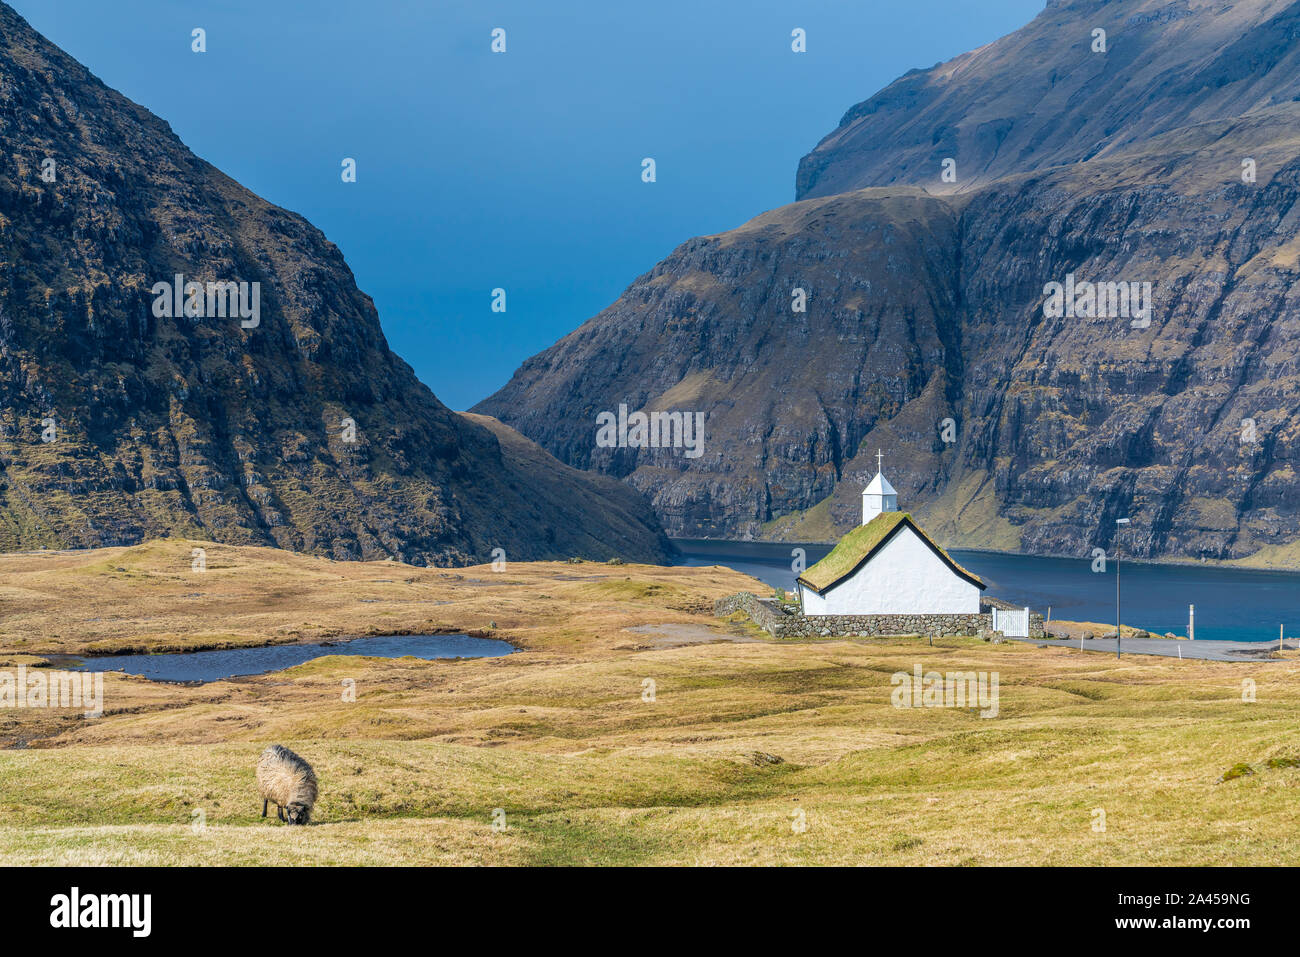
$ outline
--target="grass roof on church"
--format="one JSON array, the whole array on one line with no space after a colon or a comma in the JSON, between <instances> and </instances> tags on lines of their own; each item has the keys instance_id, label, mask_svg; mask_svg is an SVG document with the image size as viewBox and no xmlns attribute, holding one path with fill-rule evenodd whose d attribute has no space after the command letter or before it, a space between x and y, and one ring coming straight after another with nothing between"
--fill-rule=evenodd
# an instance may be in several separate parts
<instances>
[{"instance_id":1,"label":"grass roof on church","mask_svg":"<svg viewBox=\"0 0 1300 957\"><path fill-rule=\"evenodd\" d=\"M912 520L909 513L897 512L884 512L845 535L827 556L800 575L798 580L821 593L852 573L903 523L907 524L948 564L961 576L982 588L986 587L982 580L959 565Z\"/></svg>"}]
</instances>

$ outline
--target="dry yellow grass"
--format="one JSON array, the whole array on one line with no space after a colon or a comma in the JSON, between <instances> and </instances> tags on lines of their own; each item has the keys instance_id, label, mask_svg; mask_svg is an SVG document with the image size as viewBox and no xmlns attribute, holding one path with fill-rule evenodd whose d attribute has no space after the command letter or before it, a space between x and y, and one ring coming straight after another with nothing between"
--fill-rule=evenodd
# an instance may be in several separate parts
<instances>
[{"instance_id":1,"label":"dry yellow grass","mask_svg":"<svg viewBox=\"0 0 1300 957\"><path fill-rule=\"evenodd\" d=\"M713 599L757 583L728 569L693 569L589 563L507 563L500 573L488 566L454 569L419 568L394 562L340 562L268 548L230 546L201 541L165 540L128 548L0 555L0 608L4 616L0 654L115 653L191 650L381 634L459 632L506 637L522 649L600 653L603 643L589 640L627 623L640 623L649 607L661 623L705 621ZM192 551L204 550L206 572L192 571Z\"/></svg>"},{"instance_id":2,"label":"dry yellow grass","mask_svg":"<svg viewBox=\"0 0 1300 957\"><path fill-rule=\"evenodd\" d=\"M170 542L73 556L0 558L7 625L0 651L186 642L196 634L228 640L488 627L526 650L504 658L456 662L327 657L272 675L186 688L109 675L103 719L62 712L7 711L0 736L29 746L0 752L0 854L23 863L487 863L1294 864L1300 861L1299 769L1268 759L1300 756L1293 715L1300 704L1300 670L1293 661L1236 664L1106 655L962 639L775 642L750 627L711 618L711 599L756 583L727 570L552 563L444 571L383 564L340 565L266 550L208 547L208 573L189 573L189 542ZM252 778L257 754L269 742L282 742L314 763L322 795L311 828L293 829L261 821ZM988 671L1000 675L999 715L988 720L971 709L893 708L891 676L920 664L925 671ZM1241 762L1257 772L1222 784L1222 773ZM343 680L355 680L357 700L343 701ZM183 604L190 593L203 609L188 619ZM1243 701L1243 679L1255 681L1255 702ZM674 625L666 632L632 631L646 625Z\"/></svg>"}]
</instances>

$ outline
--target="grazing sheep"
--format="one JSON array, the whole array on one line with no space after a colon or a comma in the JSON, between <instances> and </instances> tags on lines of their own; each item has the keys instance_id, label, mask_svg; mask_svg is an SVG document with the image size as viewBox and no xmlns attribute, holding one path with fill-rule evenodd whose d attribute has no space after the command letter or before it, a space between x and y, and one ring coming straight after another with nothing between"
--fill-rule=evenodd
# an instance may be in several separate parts
<instances>
[{"instance_id":1,"label":"grazing sheep","mask_svg":"<svg viewBox=\"0 0 1300 957\"><path fill-rule=\"evenodd\" d=\"M310 765L294 752L279 745L272 745L262 753L257 766L257 778L259 793L263 800L262 816L266 818L270 802L276 803L279 819L289 824L307 825L318 793L316 777Z\"/></svg>"}]
</instances>

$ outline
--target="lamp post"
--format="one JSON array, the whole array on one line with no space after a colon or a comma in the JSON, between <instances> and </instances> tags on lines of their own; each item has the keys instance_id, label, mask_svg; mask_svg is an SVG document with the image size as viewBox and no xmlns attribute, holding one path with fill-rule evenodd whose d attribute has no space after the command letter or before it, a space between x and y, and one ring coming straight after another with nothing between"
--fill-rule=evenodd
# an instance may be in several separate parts
<instances>
[{"instance_id":1,"label":"lamp post","mask_svg":"<svg viewBox=\"0 0 1300 957\"><path fill-rule=\"evenodd\" d=\"M1121 608L1121 578L1122 556L1122 541L1119 535L1120 527L1130 524L1130 518L1124 517L1115 520L1117 528L1115 537L1116 543L1116 615L1117 627L1116 631L1117 643L1117 659L1121 658L1122 641Z\"/></svg>"}]
</instances>

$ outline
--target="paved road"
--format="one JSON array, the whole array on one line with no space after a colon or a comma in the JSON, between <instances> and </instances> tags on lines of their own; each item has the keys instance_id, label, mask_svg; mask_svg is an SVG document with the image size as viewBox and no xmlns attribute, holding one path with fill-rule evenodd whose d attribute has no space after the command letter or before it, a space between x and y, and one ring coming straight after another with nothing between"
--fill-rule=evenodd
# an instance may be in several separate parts
<instances>
[{"instance_id":1,"label":"paved road","mask_svg":"<svg viewBox=\"0 0 1300 957\"><path fill-rule=\"evenodd\" d=\"M1233 662L1271 660L1268 653L1278 649L1277 641L1247 642L1207 640L1192 641L1148 638L1127 638L1123 640L1122 653L1178 657L1180 653L1183 658ZM1082 641L1084 651L1116 653L1115 639L1093 639ZM1081 644L1079 640L1051 640L1027 638L1013 638L1008 640L1023 641L1046 647L1070 647L1077 650ZM1286 640L1284 647L1289 650L1297 648L1297 640Z\"/></svg>"}]
</instances>

